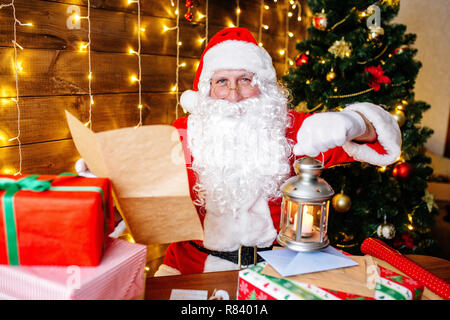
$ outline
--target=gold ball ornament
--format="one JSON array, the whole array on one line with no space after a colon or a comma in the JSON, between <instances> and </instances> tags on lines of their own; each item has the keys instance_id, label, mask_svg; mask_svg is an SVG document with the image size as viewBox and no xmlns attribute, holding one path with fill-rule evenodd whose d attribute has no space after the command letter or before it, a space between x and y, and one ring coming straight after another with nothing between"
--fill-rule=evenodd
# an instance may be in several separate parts
<instances>
[{"instance_id":1,"label":"gold ball ornament","mask_svg":"<svg viewBox=\"0 0 450 320\"><path fill-rule=\"evenodd\" d=\"M394 238L396 233L396 231L394 225L389 223L387 223L385 222L378 226L377 230L377 234L380 238L384 238L389 240Z\"/></svg>"},{"instance_id":2,"label":"gold ball ornament","mask_svg":"<svg viewBox=\"0 0 450 320\"><path fill-rule=\"evenodd\" d=\"M343 193L338 193L340 194L336 194L332 199L332 205L335 210L342 213L349 211L351 207L351 200L349 196Z\"/></svg>"},{"instance_id":3,"label":"gold ball ornament","mask_svg":"<svg viewBox=\"0 0 450 320\"><path fill-rule=\"evenodd\" d=\"M401 127L402 127L406 121L406 117L403 111L397 109L392 112L391 113L392 117L396 120L400 128Z\"/></svg>"},{"instance_id":4,"label":"gold ball ornament","mask_svg":"<svg viewBox=\"0 0 450 320\"><path fill-rule=\"evenodd\" d=\"M330 82L334 80L336 78L336 74L332 69L331 71L327 73L326 78L326 80Z\"/></svg>"}]
</instances>

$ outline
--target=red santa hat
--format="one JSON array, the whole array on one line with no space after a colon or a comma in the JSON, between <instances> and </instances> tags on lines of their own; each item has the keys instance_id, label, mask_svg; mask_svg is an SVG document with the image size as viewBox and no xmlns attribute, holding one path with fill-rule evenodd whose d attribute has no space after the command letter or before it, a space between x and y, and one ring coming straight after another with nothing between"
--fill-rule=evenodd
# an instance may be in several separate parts
<instances>
[{"instance_id":1,"label":"red santa hat","mask_svg":"<svg viewBox=\"0 0 450 320\"><path fill-rule=\"evenodd\" d=\"M270 56L264 48L260 47L255 39L248 29L239 27L233 27L224 29L216 34L208 43L201 57L194 81L193 89L185 91L181 96L180 102L184 109L190 111L197 104L199 95L198 88L199 82L204 81L209 82L215 71L226 69L231 69L238 70L243 69L255 74L259 80L276 82L276 73Z\"/></svg>"}]
</instances>

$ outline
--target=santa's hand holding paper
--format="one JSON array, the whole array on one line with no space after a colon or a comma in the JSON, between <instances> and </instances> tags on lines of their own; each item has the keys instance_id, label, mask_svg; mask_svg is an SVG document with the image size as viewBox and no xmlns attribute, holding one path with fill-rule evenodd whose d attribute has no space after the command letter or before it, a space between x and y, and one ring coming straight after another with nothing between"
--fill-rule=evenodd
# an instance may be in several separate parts
<instances>
[{"instance_id":1,"label":"santa's hand holding paper","mask_svg":"<svg viewBox=\"0 0 450 320\"><path fill-rule=\"evenodd\" d=\"M382 108L370 103L356 103L346 107L342 112L311 114L299 113L288 109L288 93L278 84L271 58L264 48L260 47L250 32L243 28L228 28L221 31L210 40L201 58L192 89L182 94L180 103L191 115L176 120L173 125L178 129L183 146L192 199L195 205L204 230L204 240L173 243L169 246L163 263L155 275L157 276L238 269L238 262L243 266L253 264L257 251L268 250L274 244L279 228L281 198L280 185L294 174L292 166L296 157L305 155L322 157L326 167L355 160L367 162L375 165L386 165L395 161L400 154L401 141L400 130L395 120Z\"/></svg>"}]
</instances>

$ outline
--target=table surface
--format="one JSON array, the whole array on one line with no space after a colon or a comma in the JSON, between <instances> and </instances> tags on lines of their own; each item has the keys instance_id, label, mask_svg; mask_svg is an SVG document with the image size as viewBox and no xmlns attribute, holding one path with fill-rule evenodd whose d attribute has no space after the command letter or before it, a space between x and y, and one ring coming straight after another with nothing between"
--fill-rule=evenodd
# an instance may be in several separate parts
<instances>
[{"instance_id":1,"label":"table surface","mask_svg":"<svg viewBox=\"0 0 450 320\"><path fill-rule=\"evenodd\" d=\"M191 274L174 276L156 277L147 278L146 283L145 300L169 300L172 289L208 290L208 298L212 295L215 289L220 290L226 290L229 294L231 300L235 300L237 289L238 271L225 271L221 272L217 272L197 274ZM417 255L405 255L410 259L422 267L448 282L450 282L450 262L447 260L429 256Z\"/></svg>"}]
</instances>

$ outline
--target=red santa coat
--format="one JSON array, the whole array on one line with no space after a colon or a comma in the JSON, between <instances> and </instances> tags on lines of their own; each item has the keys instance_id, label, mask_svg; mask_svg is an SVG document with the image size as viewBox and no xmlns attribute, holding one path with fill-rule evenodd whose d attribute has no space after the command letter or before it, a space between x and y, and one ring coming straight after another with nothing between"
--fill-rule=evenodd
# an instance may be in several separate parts
<instances>
[{"instance_id":1,"label":"red santa coat","mask_svg":"<svg viewBox=\"0 0 450 320\"><path fill-rule=\"evenodd\" d=\"M170 244L166 253L163 264L178 271L182 274L199 273L204 272L205 262L209 255L195 248L188 241L184 241ZM196 200L196 195L192 188L196 183L196 176L190 165L193 159L187 144L186 133L187 131L188 117L183 117L174 121L173 125L179 132L185 156L188 177L190 189L190 194L193 201ZM355 161L354 157L350 156L342 147L336 147L324 153L324 164L326 168L338 164ZM299 113L290 109L289 113L292 118L292 126L287 128L286 135L287 138L297 143L297 133L304 120L313 114L307 113ZM268 202L270 212L274 227L278 233L281 210L281 198L279 198ZM378 139L373 143L363 144L368 146L371 150L379 155L385 155L387 152ZM199 217L203 226L205 215L205 209L198 206L196 207ZM291 176L295 175L292 165L295 160L300 157L291 157ZM371 121L377 129L378 121ZM195 241L198 245L203 245L202 241ZM317 158L322 161L322 154ZM386 119L388 123L390 119Z\"/></svg>"}]
</instances>

